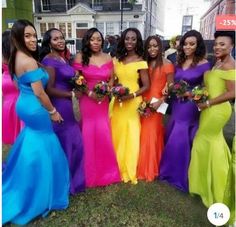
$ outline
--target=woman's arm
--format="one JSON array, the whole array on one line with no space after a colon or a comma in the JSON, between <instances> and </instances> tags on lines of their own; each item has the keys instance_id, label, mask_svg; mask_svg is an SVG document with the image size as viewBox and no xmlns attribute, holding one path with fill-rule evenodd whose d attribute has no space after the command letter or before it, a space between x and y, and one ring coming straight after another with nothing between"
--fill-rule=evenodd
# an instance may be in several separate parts
<instances>
[{"instance_id":1,"label":"woman's arm","mask_svg":"<svg viewBox=\"0 0 236 227\"><path fill-rule=\"evenodd\" d=\"M36 81L38 82L31 83L31 86L33 91L36 96L40 101L43 106L47 109L50 114L51 119L54 121L59 122L59 123L63 121L63 119L59 113L57 112L55 108L52 104L48 96L44 90L42 85L41 81Z\"/></svg>"},{"instance_id":2,"label":"woman's arm","mask_svg":"<svg viewBox=\"0 0 236 227\"><path fill-rule=\"evenodd\" d=\"M219 104L224 102L229 101L235 98L235 81L229 80L225 80L226 87L227 91L224 93L214 98L207 101L208 102L198 104L198 107L202 110L211 106Z\"/></svg>"},{"instance_id":3,"label":"woman's arm","mask_svg":"<svg viewBox=\"0 0 236 227\"><path fill-rule=\"evenodd\" d=\"M142 83L142 87L137 91L125 96L121 97L121 101L122 101L134 98L141 95L145 92L150 88L150 82L148 74L148 70L146 69L140 69L139 72L140 78Z\"/></svg>"}]
</instances>

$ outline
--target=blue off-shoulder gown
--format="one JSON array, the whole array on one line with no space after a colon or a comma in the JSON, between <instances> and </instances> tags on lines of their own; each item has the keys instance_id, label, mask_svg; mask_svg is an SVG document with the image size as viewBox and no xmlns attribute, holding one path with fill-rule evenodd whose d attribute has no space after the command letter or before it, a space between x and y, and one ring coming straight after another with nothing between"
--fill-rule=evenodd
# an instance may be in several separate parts
<instances>
[{"instance_id":1,"label":"blue off-shoulder gown","mask_svg":"<svg viewBox=\"0 0 236 227\"><path fill-rule=\"evenodd\" d=\"M21 225L26 224L38 216L46 216L50 210L60 209L64 209L68 206L69 200L69 170L67 160L57 137L53 131L52 124L48 111L42 105L36 96L35 96L30 84L40 80L45 88L48 80L48 74L44 69L40 68L25 73L16 79L20 90L20 94L16 104L16 111L19 117L24 123L25 126L17 138L7 158L6 165L2 175L2 224L9 222Z\"/></svg>"}]
</instances>

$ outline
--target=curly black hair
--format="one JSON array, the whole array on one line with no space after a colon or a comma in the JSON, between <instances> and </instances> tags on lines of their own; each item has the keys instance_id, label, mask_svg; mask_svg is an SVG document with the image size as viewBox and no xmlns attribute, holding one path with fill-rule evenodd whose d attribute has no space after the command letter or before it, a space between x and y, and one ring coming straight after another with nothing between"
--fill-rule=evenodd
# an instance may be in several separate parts
<instances>
[{"instance_id":1,"label":"curly black hair","mask_svg":"<svg viewBox=\"0 0 236 227\"><path fill-rule=\"evenodd\" d=\"M51 52L50 44L52 36L51 38L51 35L52 31L59 31L63 36L64 37L63 33L58 29L56 28L52 28L48 30L47 30L44 35L43 38L41 46L39 53L39 60L42 61L45 56ZM64 50L65 52L65 57L66 55L67 50L66 45ZM67 60L69 60L68 58Z\"/></svg>"},{"instance_id":2,"label":"curly black hair","mask_svg":"<svg viewBox=\"0 0 236 227\"><path fill-rule=\"evenodd\" d=\"M177 61L177 65L180 66L185 62L186 58L183 48L185 40L189 37L195 37L197 40L197 46L196 50L194 54L193 61L191 65L192 67L198 64L201 60L205 58L206 54L206 47L202 36L201 33L195 30L191 30L187 32L186 32L181 39L180 42L178 49Z\"/></svg>"},{"instance_id":3,"label":"curly black hair","mask_svg":"<svg viewBox=\"0 0 236 227\"><path fill-rule=\"evenodd\" d=\"M90 47L90 40L94 33L97 32L101 35L102 40L102 44L101 48L103 48L104 42L104 38L101 32L96 28L90 28L85 34L82 40L82 50L81 48L82 54L82 64L84 65L88 65L89 63L89 59L92 55L92 51Z\"/></svg>"},{"instance_id":4,"label":"curly black hair","mask_svg":"<svg viewBox=\"0 0 236 227\"><path fill-rule=\"evenodd\" d=\"M126 36L129 31L135 32L137 37L137 45L135 50L137 55L139 56L143 56L144 51L143 42L141 34L139 30L135 28L129 28L122 32L121 37L118 44L117 49L117 51L116 56L119 61L122 61L127 55L127 51L125 47L125 40Z\"/></svg>"},{"instance_id":5,"label":"curly black hair","mask_svg":"<svg viewBox=\"0 0 236 227\"><path fill-rule=\"evenodd\" d=\"M235 45L235 31L225 31L221 30L223 31L216 31L214 34L214 38L216 39L218 37L225 36L230 38L232 42L233 45Z\"/></svg>"},{"instance_id":6,"label":"curly black hair","mask_svg":"<svg viewBox=\"0 0 236 227\"><path fill-rule=\"evenodd\" d=\"M26 46L24 38L24 32L26 27L29 26L33 27L36 33L36 30L33 24L29 21L24 19L20 19L15 22L14 23L11 29L11 43L10 41L11 51L9 61L9 69L12 79L15 72L15 62L16 54L17 50L21 50L21 51L29 56L33 57L37 62L38 60L38 45L36 51L30 51Z\"/></svg>"},{"instance_id":7,"label":"curly black hair","mask_svg":"<svg viewBox=\"0 0 236 227\"><path fill-rule=\"evenodd\" d=\"M144 58L149 64L152 59L153 61L153 58L151 58L148 52L148 48L149 44L152 39L156 40L158 47L158 53L156 57L155 56L156 63L156 67L162 66L163 64L162 54L163 48L162 42L159 36L157 35L152 35L154 36L150 36L146 39L144 47Z\"/></svg>"}]
</instances>

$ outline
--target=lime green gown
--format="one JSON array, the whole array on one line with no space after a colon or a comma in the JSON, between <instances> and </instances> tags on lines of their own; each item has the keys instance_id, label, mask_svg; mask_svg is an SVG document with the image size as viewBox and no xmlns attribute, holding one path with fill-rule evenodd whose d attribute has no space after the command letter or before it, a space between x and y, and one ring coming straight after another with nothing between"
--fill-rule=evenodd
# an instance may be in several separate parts
<instances>
[{"instance_id":1,"label":"lime green gown","mask_svg":"<svg viewBox=\"0 0 236 227\"><path fill-rule=\"evenodd\" d=\"M123 102L121 107L116 99L113 104L112 102L111 119L112 136L121 177L125 183L129 181L133 184L137 184L137 178L136 174L139 154L140 146L140 135L141 127L140 118L137 109L142 99L141 95L137 97ZM133 62L125 64L114 59L114 70L115 74L118 78L119 82L124 86L129 88L131 93L135 92L139 89L138 78L139 80L139 75L138 71L141 69L147 69L148 66L146 61Z\"/></svg>"},{"instance_id":2,"label":"lime green gown","mask_svg":"<svg viewBox=\"0 0 236 227\"><path fill-rule=\"evenodd\" d=\"M232 150L232 155L229 172L228 171L228 176L227 181L226 188L224 196L224 204L226 204L230 210L230 217L229 224L234 224L236 221L235 202L235 175L235 166L236 162L235 155L235 138L234 136Z\"/></svg>"},{"instance_id":3,"label":"lime green gown","mask_svg":"<svg viewBox=\"0 0 236 227\"><path fill-rule=\"evenodd\" d=\"M196 194L200 195L204 204L208 207L214 203L220 202L224 203L224 195L226 188L231 159L231 154L223 135L223 129L230 117L232 112L232 108L230 102L223 102L223 103L211 106L210 108L203 110L200 117L199 128L194 139L191 155L191 159L189 169L189 189L190 193ZM209 99L214 98L224 93L226 90L225 80L235 80L235 70L231 70L225 71L217 69L207 72L204 78L204 82L209 92Z\"/></svg>"}]
</instances>

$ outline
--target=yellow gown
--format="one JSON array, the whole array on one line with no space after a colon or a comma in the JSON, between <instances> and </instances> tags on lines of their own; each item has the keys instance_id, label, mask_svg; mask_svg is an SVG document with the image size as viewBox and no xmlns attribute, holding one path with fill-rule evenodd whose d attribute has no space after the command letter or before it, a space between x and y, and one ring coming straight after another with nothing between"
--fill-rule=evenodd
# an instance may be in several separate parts
<instances>
[{"instance_id":1,"label":"yellow gown","mask_svg":"<svg viewBox=\"0 0 236 227\"><path fill-rule=\"evenodd\" d=\"M122 106L115 100L113 105L111 117L111 123L113 143L115 148L118 163L122 179L125 183L129 181L133 184L136 184L137 182L136 172L140 146L140 133L141 127L139 114L137 111L138 106L142 100L141 96L136 97L136 98L124 101L122 104ZM148 66L146 61L133 62L125 64L114 59L114 73L118 78L119 82L124 86L129 88L131 93L135 92L139 90L139 86L138 82L139 76L138 70L143 69L147 69Z\"/></svg>"}]
</instances>

